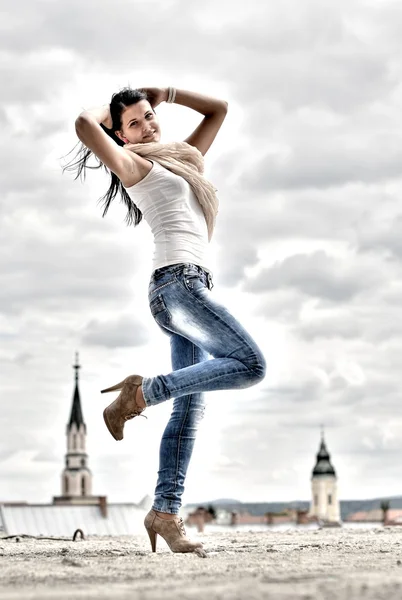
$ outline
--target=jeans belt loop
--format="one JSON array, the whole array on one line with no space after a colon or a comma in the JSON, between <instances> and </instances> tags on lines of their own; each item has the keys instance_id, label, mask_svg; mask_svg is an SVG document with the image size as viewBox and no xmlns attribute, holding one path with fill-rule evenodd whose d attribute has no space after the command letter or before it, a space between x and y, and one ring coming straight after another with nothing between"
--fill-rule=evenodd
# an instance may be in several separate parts
<instances>
[{"instance_id":1,"label":"jeans belt loop","mask_svg":"<svg viewBox=\"0 0 402 600\"><path fill-rule=\"evenodd\" d=\"M208 271L207 273L207 277L208 287L209 291L210 289L211 291L214 286L214 285L212 281L212 277L210 273Z\"/></svg>"}]
</instances>

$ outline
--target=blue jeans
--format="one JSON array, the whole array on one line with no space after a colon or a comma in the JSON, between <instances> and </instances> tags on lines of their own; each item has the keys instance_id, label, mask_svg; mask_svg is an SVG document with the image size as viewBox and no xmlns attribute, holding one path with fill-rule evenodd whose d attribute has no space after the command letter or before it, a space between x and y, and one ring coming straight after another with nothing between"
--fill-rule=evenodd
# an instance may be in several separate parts
<instances>
[{"instance_id":1,"label":"blue jeans","mask_svg":"<svg viewBox=\"0 0 402 600\"><path fill-rule=\"evenodd\" d=\"M251 337L227 309L211 297L212 277L199 266L188 263L180 263L155 270L150 279L148 295L151 313L161 330L170 337L172 364L173 371L168 374L142 379L142 390L146 406L153 406L170 399L174 398L172 413L161 440L158 477L153 508L158 511L177 514L180 508L186 474L193 449L198 426L203 416L205 401L203 392L247 388L260 382L266 374L266 362L260 349Z\"/></svg>"}]
</instances>

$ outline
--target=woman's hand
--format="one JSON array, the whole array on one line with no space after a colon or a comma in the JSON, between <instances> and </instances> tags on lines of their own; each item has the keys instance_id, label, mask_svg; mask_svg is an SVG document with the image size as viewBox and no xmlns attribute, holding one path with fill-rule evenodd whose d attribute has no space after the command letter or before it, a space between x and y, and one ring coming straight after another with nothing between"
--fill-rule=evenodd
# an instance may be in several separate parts
<instances>
[{"instance_id":1,"label":"woman's hand","mask_svg":"<svg viewBox=\"0 0 402 600\"><path fill-rule=\"evenodd\" d=\"M167 100L168 94L168 88L139 88L146 93L149 102L154 109L157 106L162 102Z\"/></svg>"},{"instance_id":2,"label":"woman's hand","mask_svg":"<svg viewBox=\"0 0 402 600\"><path fill-rule=\"evenodd\" d=\"M103 106L103 112L101 124L105 126L108 129L112 129L113 125L113 123L110 111L110 105L108 104Z\"/></svg>"},{"instance_id":3,"label":"woman's hand","mask_svg":"<svg viewBox=\"0 0 402 600\"><path fill-rule=\"evenodd\" d=\"M92 108L87 110L83 111L82 115L90 115L95 119L98 124L102 124L108 129L112 129L113 124L110 112L110 104L106 104L101 106Z\"/></svg>"}]
</instances>

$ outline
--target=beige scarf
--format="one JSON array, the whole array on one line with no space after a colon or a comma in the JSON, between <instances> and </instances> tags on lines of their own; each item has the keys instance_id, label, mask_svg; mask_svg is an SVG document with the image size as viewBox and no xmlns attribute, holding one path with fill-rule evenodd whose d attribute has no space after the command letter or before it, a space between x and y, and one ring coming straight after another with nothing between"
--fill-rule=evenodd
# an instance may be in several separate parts
<instances>
[{"instance_id":1,"label":"beige scarf","mask_svg":"<svg viewBox=\"0 0 402 600\"><path fill-rule=\"evenodd\" d=\"M199 150L185 142L176 142L164 144L155 142L148 143L126 144L125 148L134 152L147 159L154 160L175 174L184 178L189 184L196 196L203 210L207 225L209 241L211 240L219 204L214 186L203 176L204 168L204 161L203 156Z\"/></svg>"}]
</instances>

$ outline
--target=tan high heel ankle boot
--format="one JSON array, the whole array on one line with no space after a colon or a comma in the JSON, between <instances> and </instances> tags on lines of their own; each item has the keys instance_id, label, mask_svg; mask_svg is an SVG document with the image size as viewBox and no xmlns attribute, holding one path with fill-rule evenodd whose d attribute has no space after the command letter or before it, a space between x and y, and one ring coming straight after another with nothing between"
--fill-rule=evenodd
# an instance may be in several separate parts
<instances>
[{"instance_id":1,"label":"tan high heel ankle boot","mask_svg":"<svg viewBox=\"0 0 402 600\"><path fill-rule=\"evenodd\" d=\"M143 379L140 375L132 375L127 377L120 383L100 391L103 393L120 390L121 392L114 402L104 409L103 415L106 426L113 437L118 441L123 439L123 430L126 421L139 415L143 412L144 408L140 407L136 402L136 391L141 384Z\"/></svg>"},{"instance_id":2,"label":"tan high heel ankle boot","mask_svg":"<svg viewBox=\"0 0 402 600\"><path fill-rule=\"evenodd\" d=\"M164 519L158 516L152 508L145 517L144 524L149 536L151 544L152 552L156 552L156 540L158 534L164 538L172 552L179 553L195 552L198 555L203 558L207 556L201 542L192 542L187 538L183 520L177 517L173 519Z\"/></svg>"}]
</instances>

